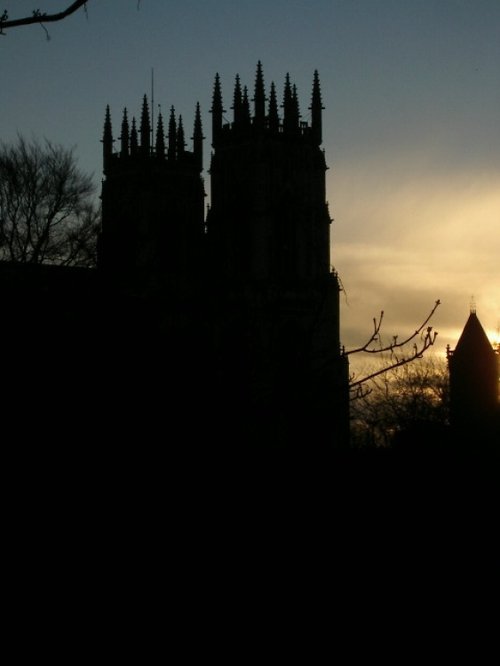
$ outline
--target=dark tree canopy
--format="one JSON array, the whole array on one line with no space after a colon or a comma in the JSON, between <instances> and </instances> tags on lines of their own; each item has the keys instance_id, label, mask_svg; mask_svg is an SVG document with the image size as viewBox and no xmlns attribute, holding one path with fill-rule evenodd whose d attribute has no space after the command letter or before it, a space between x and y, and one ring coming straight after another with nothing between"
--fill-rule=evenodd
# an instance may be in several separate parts
<instances>
[{"instance_id":1,"label":"dark tree canopy","mask_svg":"<svg viewBox=\"0 0 500 666\"><path fill-rule=\"evenodd\" d=\"M367 387L357 400L351 401L351 418L352 442L354 446L389 446L398 434L410 430L416 426L423 427L448 426L448 374L445 360L431 356L427 356L399 366L392 366L382 374L368 373L371 377L367 382Z\"/></svg>"},{"instance_id":2,"label":"dark tree canopy","mask_svg":"<svg viewBox=\"0 0 500 666\"><path fill-rule=\"evenodd\" d=\"M73 151L46 141L43 145L34 140L28 143L21 135L14 145L0 144L0 259L25 263L46 263L64 265L90 266L95 264L96 242L98 227L98 213L93 200L94 186L90 177L78 170Z\"/></svg>"}]
</instances>

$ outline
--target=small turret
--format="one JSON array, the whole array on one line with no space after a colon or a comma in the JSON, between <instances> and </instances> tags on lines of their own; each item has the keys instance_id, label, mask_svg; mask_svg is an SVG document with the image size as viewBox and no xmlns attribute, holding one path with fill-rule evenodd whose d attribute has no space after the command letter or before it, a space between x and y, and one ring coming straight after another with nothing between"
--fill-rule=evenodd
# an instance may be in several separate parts
<instances>
[{"instance_id":1,"label":"small turret","mask_svg":"<svg viewBox=\"0 0 500 666\"><path fill-rule=\"evenodd\" d=\"M155 147L156 153L157 158L164 159L165 155L165 138L163 122L161 111L158 116L156 135L156 143Z\"/></svg>"},{"instance_id":2,"label":"small turret","mask_svg":"<svg viewBox=\"0 0 500 666\"><path fill-rule=\"evenodd\" d=\"M177 147L177 126L175 116L175 110L173 106L171 108L169 123L168 134L168 151L167 156L169 161L175 161L176 157Z\"/></svg>"},{"instance_id":3,"label":"small turret","mask_svg":"<svg viewBox=\"0 0 500 666\"><path fill-rule=\"evenodd\" d=\"M258 60L253 102L254 100L254 122L256 126L263 127L265 120L265 101L266 101L262 66L261 61Z\"/></svg>"},{"instance_id":4,"label":"small turret","mask_svg":"<svg viewBox=\"0 0 500 666\"><path fill-rule=\"evenodd\" d=\"M151 131L150 118L147 97L148 96L144 95L143 102L141 118L140 134L141 138L141 152L145 155L149 156L151 151Z\"/></svg>"},{"instance_id":5,"label":"small turret","mask_svg":"<svg viewBox=\"0 0 500 666\"><path fill-rule=\"evenodd\" d=\"M224 109L223 110L222 98L219 74L217 72L215 79L212 106L211 110L212 116L212 134L213 146L217 143L222 128L222 124Z\"/></svg>"},{"instance_id":6,"label":"small turret","mask_svg":"<svg viewBox=\"0 0 500 666\"><path fill-rule=\"evenodd\" d=\"M127 109L125 108L123 112L123 116L121 128L121 134L120 138L121 144L121 149L120 153L121 157L127 157L129 154L129 126L127 116Z\"/></svg>"},{"instance_id":7,"label":"small turret","mask_svg":"<svg viewBox=\"0 0 500 666\"><path fill-rule=\"evenodd\" d=\"M324 108L322 105L321 92L318 71L315 69L311 105L309 109L311 112L311 126L313 139L319 146L322 142L322 111Z\"/></svg>"},{"instance_id":8,"label":"small turret","mask_svg":"<svg viewBox=\"0 0 500 666\"><path fill-rule=\"evenodd\" d=\"M113 140L111 118L110 113L110 109L109 104L106 108L103 136L102 142L103 144L103 165L104 173L108 169L112 155L113 149Z\"/></svg>"},{"instance_id":9,"label":"small turret","mask_svg":"<svg viewBox=\"0 0 500 666\"><path fill-rule=\"evenodd\" d=\"M193 136L192 138L193 142L193 152L196 165L200 172L203 170L203 140L204 138L202 130L202 125L200 108L200 104L197 102L195 116Z\"/></svg>"}]
</instances>

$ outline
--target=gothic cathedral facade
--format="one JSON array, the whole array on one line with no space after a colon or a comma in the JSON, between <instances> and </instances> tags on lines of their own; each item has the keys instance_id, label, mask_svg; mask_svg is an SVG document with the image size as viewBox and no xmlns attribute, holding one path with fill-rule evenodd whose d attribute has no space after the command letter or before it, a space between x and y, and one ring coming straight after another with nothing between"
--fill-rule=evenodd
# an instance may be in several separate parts
<instances>
[{"instance_id":1,"label":"gothic cathedral facade","mask_svg":"<svg viewBox=\"0 0 500 666\"><path fill-rule=\"evenodd\" d=\"M330 221L325 188L326 163L322 143L322 101L318 72L314 73L309 123L301 120L297 90L286 75L280 116L275 84L266 91L262 66L258 62L252 101L237 75L234 88L231 120L227 121L219 75L215 79L212 102L212 152L210 162L210 204L205 216L205 187L203 177L203 137L200 108L196 108L191 150L187 149L182 118L171 109L167 132L160 113L154 133L146 96L139 124L124 111L118 150L115 150L110 110L106 110L103 140L104 177L102 191L102 229L99 251L99 270L110 290L119 290L126 298L147 303L147 320L156 322L155 363L168 369L169 380L181 396L195 407L192 391L195 386L199 404L204 404L203 417L224 442L301 447L343 447L349 445L348 362L341 349L339 327L339 281L330 264Z\"/></svg>"}]
</instances>

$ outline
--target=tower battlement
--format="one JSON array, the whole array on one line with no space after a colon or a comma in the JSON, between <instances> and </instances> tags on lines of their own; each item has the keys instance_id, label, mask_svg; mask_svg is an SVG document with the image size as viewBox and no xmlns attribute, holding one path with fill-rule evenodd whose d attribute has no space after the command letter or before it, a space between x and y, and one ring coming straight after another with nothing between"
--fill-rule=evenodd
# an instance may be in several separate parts
<instances>
[{"instance_id":1,"label":"tower battlement","mask_svg":"<svg viewBox=\"0 0 500 666\"><path fill-rule=\"evenodd\" d=\"M250 101L247 86L242 87L239 75L236 75L232 105L233 117L232 121L226 122L219 74L215 78L211 111L212 119L213 147L239 139L246 140L262 135L287 140L294 138L320 145L322 141L322 110L323 110L318 72L314 71L313 87L311 105L307 108L310 112L310 123L301 119L297 87L291 83L289 73L286 76L281 107L283 111L280 116L275 82L271 83L268 97L266 93L262 64L258 61L253 97ZM250 105L253 104L253 113Z\"/></svg>"},{"instance_id":2,"label":"tower battlement","mask_svg":"<svg viewBox=\"0 0 500 666\"><path fill-rule=\"evenodd\" d=\"M106 176L114 175L121 172L147 168L147 164L161 168L166 172L181 168L201 172L203 168L203 139L200 106L196 106L194 126L191 151L187 150L182 115L176 116L174 106L171 107L167 133L165 132L162 112L159 113L155 133L153 134L151 117L149 111L147 96L144 94L139 130L134 116L129 124L127 107L123 112L118 150L114 149L115 140L113 136L111 113L108 105L106 112L103 136L103 169Z\"/></svg>"}]
</instances>

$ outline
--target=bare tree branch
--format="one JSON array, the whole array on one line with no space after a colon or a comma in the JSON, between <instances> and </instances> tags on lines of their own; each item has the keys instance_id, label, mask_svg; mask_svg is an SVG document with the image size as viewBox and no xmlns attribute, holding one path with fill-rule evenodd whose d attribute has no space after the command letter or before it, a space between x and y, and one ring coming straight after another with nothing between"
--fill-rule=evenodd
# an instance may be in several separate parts
<instances>
[{"instance_id":1,"label":"bare tree branch","mask_svg":"<svg viewBox=\"0 0 500 666\"><path fill-rule=\"evenodd\" d=\"M399 357L394 354L394 362L366 376L359 380L350 382L350 388L353 389L367 381L388 371L404 365L414 360L421 358L425 351L433 345L437 336L437 332L432 332L432 327L428 327L426 332L423 337L423 341L421 346L414 344L411 355Z\"/></svg>"},{"instance_id":2,"label":"bare tree branch","mask_svg":"<svg viewBox=\"0 0 500 666\"><path fill-rule=\"evenodd\" d=\"M415 426L448 425L448 395L449 387L446 360L430 356L420 362L409 364L386 373L369 381L369 390L366 385L357 387L364 392L359 399L351 402L351 431L353 446L390 446L398 433Z\"/></svg>"},{"instance_id":3,"label":"bare tree branch","mask_svg":"<svg viewBox=\"0 0 500 666\"><path fill-rule=\"evenodd\" d=\"M85 6L88 0L77 0L64 10L57 13L49 14L41 12L39 9L34 10L31 16L10 20L8 18L8 14L5 10L0 17L0 34L2 34L5 29L38 23L40 24L61 21L77 11L81 7Z\"/></svg>"},{"instance_id":4,"label":"bare tree branch","mask_svg":"<svg viewBox=\"0 0 500 666\"><path fill-rule=\"evenodd\" d=\"M384 346L381 341L380 332L384 314L383 310L378 320L373 319L374 331L366 343L358 348L344 352L346 356L355 353L381 354L387 352L391 354L391 361L386 365L360 379L356 379L354 375L349 378L349 386L351 393L351 400L357 400L365 397L369 394L370 390L363 386L366 382L393 369L400 367L420 358L434 343L438 334L432 327L427 325L440 304L440 300L437 300L429 314L420 326L409 336L404 340L398 343L398 335L394 336L391 343ZM408 355L398 355L397 351L402 349L413 341L412 352ZM379 342L379 346L374 348L370 346L375 342ZM420 342L414 341L420 336Z\"/></svg>"},{"instance_id":5,"label":"bare tree branch","mask_svg":"<svg viewBox=\"0 0 500 666\"><path fill-rule=\"evenodd\" d=\"M17 143L11 146L0 144L0 260L38 264L43 263L94 266L99 215L93 204L92 196L94 188L91 178L78 170L73 152L46 141L43 147L35 141L28 143L20 136Z\"/></svg>"},{"instance_id":6,"label":"bare tree branch","mask_svg":"<svg viewBox=\"0 0 500 666\"><path fill-rule=\"evenodd\" d=\"M372 343L380 340L380 331L384 315L384 311L381 311L378 321L374 318L373 321L374 327L374 331L366 343L360 347L344 352L346 356L355 353L363 352L372 354L390 351L391 352L395 349L405 346L421 333L434 314L437 308L440 304L440 300L437 300L431 311L427 317L417 330L406 339L400 342L396 341L398 336L394 336L392 343L384 347L382 345L375 348L369 348Z\"/></svg>"}]
</instances>

